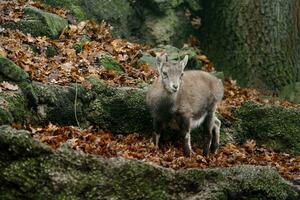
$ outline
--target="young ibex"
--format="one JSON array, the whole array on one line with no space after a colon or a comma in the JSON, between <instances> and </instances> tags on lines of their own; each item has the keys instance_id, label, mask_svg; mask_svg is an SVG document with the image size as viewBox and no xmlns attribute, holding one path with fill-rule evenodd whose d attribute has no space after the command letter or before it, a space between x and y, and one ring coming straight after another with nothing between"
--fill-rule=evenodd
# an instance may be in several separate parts
<instances>
[{"instance_id":1,"label":"young ibex","mask_svg":"<svg viewBox=\"0 0 300 200\"><path fill-rule=\"evenodd\" d=\"M220 80L206 72L198 70L188 71L183 72L188 60L187 54L182 61L168 61L167 56L164 55L157 58L157 65L159 73L159 76L148 91L146 100L153 118L154 133L153 134L153 142L157 147L160 136L164 130L166 128L171 124L177 123L175 124L185 136L184 148L185 154L189 156L193 153L191 146L190 132L194 128L204 123L205 138L203 150L204 155L207 157L211 149L212 154L217 151L219 144L219 136L221 123L219 119L214 115L218 104L222 100L223 94L223 86Z\"/></svg>"}]
</instances>

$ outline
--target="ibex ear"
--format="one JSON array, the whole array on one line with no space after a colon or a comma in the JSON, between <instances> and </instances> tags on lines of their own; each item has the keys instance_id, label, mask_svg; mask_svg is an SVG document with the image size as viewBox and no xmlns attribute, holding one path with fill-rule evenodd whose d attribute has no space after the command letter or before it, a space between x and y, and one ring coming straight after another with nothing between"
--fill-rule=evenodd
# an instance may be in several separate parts
<instances>
[{"instance_id":1,"label":"ibex ear","mask_svg":"<svg viewBox=\"0 0 300 200\"><path fill-rule=\"evenodd\" d=\"M156 65L157 67L159 72L160 72L162 67L165 62L167 62L167 58L168 59L166 54L165 54L161 56L156 56Z\"/></svg>"},{"instance_id":2,"label":"ibex ear","mask_svg":"<svg viewBox=\"0 0 300 200\"><path fill-rule=\"evenodd\" d=\"M182 66L182 69L183 71L186 66L188 62L188 56L187 54L181 62L180 60L180 62Z\"/></svg>"}]
</instances>

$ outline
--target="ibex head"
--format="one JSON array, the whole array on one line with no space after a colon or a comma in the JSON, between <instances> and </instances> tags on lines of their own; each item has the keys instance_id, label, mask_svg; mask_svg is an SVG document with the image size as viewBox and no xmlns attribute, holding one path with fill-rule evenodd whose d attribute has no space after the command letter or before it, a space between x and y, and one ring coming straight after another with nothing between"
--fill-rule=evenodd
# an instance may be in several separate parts
<instances>
[{"instance_id":1,"label":"ibex head","mask_svg":"<svg viewBox=\"0 0 300 200\"><path fill-rule=\"evenodd\" d=\"M183 60L179 61L173 61L175 60L168 61L167 55L162 55L164 56L157 56L156 59L156 64L158 68L159 74L161 77L164 88L170 93L172 94L176 93L179 89L181 84L181 80L184 72L183 72L186 65L188 61L188 55L185 56Z\"/></svg>"}]
</instances>

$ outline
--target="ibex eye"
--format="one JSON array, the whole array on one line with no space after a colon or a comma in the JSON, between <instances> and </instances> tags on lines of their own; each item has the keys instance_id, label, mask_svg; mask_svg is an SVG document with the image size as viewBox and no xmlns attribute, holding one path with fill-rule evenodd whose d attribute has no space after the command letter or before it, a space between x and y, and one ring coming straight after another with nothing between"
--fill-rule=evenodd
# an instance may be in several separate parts
<instances>
[{"instance_id":1,"label":"ibex eye","mask_svg":"<svg viewBox=\"0 0 300 200\"><path fill-rule=\"evenodd\" d=\"M168 76L167 72L163 72L163 77L165 78L169 77Z\"/></svg>"},{"instance_id":2,"label":"ibex eye","mask_svg":"<svg viewBox=\"0 0 300 200\"><path fill-rule=\"evenodd\" d=\"M181 78L182 78L184 74L185 73L181 73L180 79Z\"/></svg>"}]
</instances>

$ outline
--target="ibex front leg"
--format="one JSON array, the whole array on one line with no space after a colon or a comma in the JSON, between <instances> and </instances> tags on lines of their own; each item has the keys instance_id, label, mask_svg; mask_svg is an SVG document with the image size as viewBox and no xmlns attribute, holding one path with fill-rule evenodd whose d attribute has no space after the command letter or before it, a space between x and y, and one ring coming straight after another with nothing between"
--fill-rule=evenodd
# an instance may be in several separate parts
<instances>
[{"instance_id":1,"label":"ibex front leg","mask_svg":"<svg viewBox=\"0 0 300 200\"><path fill-rule=\"evenodd\" d=\"M162 133L164 129L163 124L163 123L157 120L154 120L153 123L154 131L152 135L152 141L155 146L158 147L159 143L160 136Z\"/></svg>"},{"instance_id":2,"label":"ibex front leg","mask_svg":"<svg viewBox=\"0 0 300 200\"><path fill-rule=\"evenodd\" d=\"M177 116L177 122L180 126L181 132L183 133L184 137L184 151L186 156L190 156L194 153L191 146L191 119L187 117L181 116Z\"/></svg>"}]
</instances>

